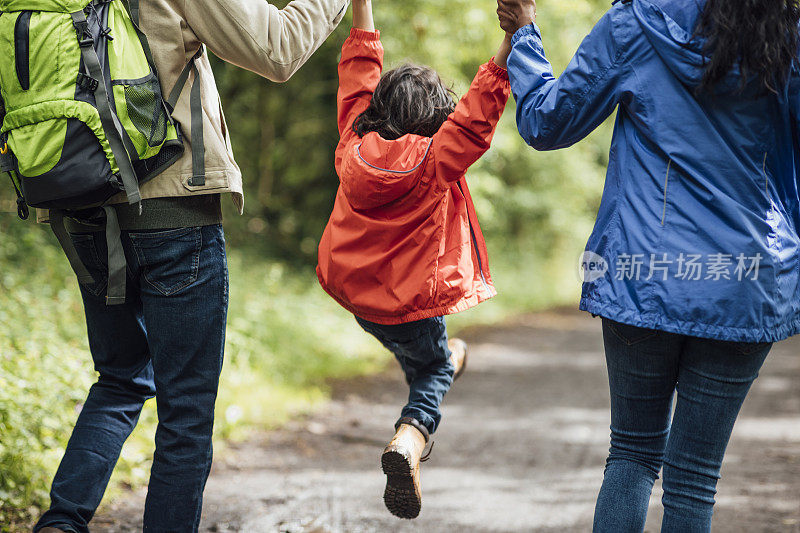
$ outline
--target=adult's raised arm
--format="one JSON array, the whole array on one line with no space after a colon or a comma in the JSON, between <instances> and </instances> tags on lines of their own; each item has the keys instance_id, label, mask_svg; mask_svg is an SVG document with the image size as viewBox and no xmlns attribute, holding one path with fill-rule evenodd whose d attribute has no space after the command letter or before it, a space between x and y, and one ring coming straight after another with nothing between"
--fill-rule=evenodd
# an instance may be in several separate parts
<instances>
[{"instance_id":1,"label":"adult's raised arm","mask_svg":"<svg viewBox=\"0 0 800 533\"><path fill-rule=\"evenodd\" d=\"M497 125L506 106L510 91L507 71L491 60L480 67L468 91L458 103L454 111L433 137L431 147L432 157L436 167L436 175L445 185L462 177L468 168L478 160L490 147ZM505 43L498 53L502 58Z\"/></svg>"},{"instance_id":2,"label":"adult's raised arm","mask_svg":"<svg viewBox=\"0 0 800 533\"><path fill-rule=\"evenodd\" d=\"M603 17L584 40L570 63L559 77L554 76L552 67L546 57L539 28L534 24L523 27L514 35L508 65L512 91L517 103L517 123L520 134L527 143L539 150L550 150L570 146L589 134L613 112L625 92L627 41L632 37L629 16L621 12L628 7L618 5Z\"/></svg>"},{"instance_id":3,"label":"adult's raised arm","mask_svg":"<svg viewBox=\"0 0 800 533\"><path fill-rule=\"evenodd\" d=\"M256 73L270 80L280 82L286 81L306 62L338 25L344 16L349 0L294 0L281 10L264 0L185 0L184 5L185 20L192 31L215 55L228 62Z\"/></svg>"}]
</instances>

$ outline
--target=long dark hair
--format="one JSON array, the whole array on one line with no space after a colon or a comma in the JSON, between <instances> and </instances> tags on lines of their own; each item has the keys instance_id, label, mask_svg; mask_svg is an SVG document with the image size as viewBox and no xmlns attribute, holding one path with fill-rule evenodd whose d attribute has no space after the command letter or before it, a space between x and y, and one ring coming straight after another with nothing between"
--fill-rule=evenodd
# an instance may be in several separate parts
<instances>
[{"instance_id":1,"label":"long dark hair","mask_svg":"<svg viewBox=\"0 0 800 533\"><path fill-rule=\"evenodd\" d=\"M445 86L438 74L429 67L411 64L405 64L384 74L378 84L368 108L356 118L353 124L353 131L360 136L373 131L388 140L394 140L408 134L414 134L429 137L434 135L444 123L455 107L454 92Z\"/></svg>"},{"instance_id":2,"label":"long dark hair","mask_svg":"<svg viewBox=\"0 0 800 533\"><path fill-rule=\"evenodd\" d=\"M757 79L764 90L775 92L787 81L791 67L797 58L800 35L797 24L800 20L800 8L797 0L707 0L696 31L698 35L706 38L705 55L710 58L706 65L702 88L710 88L722 80L735 66L739 66L742 77L742 87L752 79Z\"/></svg>"}]
</instances>

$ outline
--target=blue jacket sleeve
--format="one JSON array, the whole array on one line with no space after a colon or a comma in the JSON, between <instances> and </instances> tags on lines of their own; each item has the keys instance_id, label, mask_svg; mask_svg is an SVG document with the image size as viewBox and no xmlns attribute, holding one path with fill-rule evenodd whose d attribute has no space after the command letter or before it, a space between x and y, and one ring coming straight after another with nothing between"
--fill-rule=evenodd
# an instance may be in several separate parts
<instances>
[{"instance_id":1,"label":"blue jacket sleeve","mask_svg":"<svg viewBox=\"0 0 800 533\"><path fill-rule=\"evenodd\" d=\"M553 150L573 145L588 135L612 113L619 102L622 82L625 72L625 47L614 33L614 8L598 22L582 43L574 57L560 77L556 78L551 65L545 55L539 28L535 25L525 26L514 35L508 65L512 91L517 103L517 123L520 134L529 145L538 150Z\"/></svg>"}]
</instances>

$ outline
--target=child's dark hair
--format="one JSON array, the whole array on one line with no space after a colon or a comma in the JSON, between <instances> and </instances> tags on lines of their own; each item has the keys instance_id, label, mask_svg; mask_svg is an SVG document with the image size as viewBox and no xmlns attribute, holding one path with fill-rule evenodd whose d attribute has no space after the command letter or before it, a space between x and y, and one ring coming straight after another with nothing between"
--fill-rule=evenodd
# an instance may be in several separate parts
<instances>
[{"instance_id":1,"label":"child's dark hair","mask_svg":"<svg viewBox=\"0 0 800 533\"><path fill-rule=\"evenodd\" d=\"M377 132L383 139L394 140L408 134L414 134L427 137L433 136L445 122L447 118L455 109L455 94L453 90L446 87L437 73L429 67L411 64L406 64L384 74L378 84L368 108L356 118L353 124L353 131L361 137L370 132Z\"/></svg>"}]
</instances>

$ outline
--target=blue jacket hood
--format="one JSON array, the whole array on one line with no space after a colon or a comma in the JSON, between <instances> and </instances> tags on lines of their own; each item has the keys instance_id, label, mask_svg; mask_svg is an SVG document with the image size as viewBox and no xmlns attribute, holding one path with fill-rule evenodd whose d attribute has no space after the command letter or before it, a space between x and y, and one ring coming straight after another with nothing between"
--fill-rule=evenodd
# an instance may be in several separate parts
<instances>
[{"instance_id":1,"label":"blue jacket hood","mask_svg":"<svg viewBox=\"0 0 800 533\"><path fill-rule=\"evenodd\" d=\"M704 41L694 35L704 0L630 0L613 6L594 27L563 72L557 77L546 57L540 29L532 24L514 34L508 64L520 135L539 151L566 147L580 141L617 110L607 174L595 228L585 248L597 269L590 269L584 281L581 308L617 322L684 335L741 342L772 342L800 333L800 193L797 180L800 158L797 131L800 121L800 76L795 70L783 94L764 92L755 79L740 91L741 70L734 70L715 87L714 94L696 90L704 77Z\"/></svg>"},{"instance_id":2,"label":"blue jacket hood","mask_svg":"<svg viewBox=\"0 0 800 533\"><path fill-rule=\"evenodd\" d=\"M707 59L703 51L707 40L695 35L695 26L703 6L694 0L681 0L655 3L647 0L634 0L632 4L633 12L644 34L660 58L681 82L690 87L697 87L701 84ZM729 93L739 89L741 77L740 71L737 65L715 89L716 93ZM676 20L673 16L680 17L680 21Z\"/></svg>"}]
</instances>

